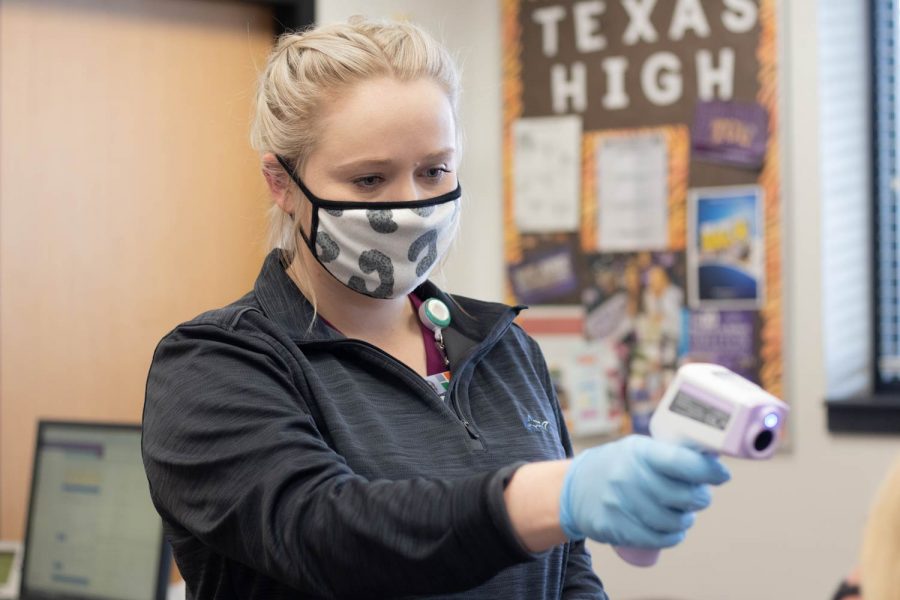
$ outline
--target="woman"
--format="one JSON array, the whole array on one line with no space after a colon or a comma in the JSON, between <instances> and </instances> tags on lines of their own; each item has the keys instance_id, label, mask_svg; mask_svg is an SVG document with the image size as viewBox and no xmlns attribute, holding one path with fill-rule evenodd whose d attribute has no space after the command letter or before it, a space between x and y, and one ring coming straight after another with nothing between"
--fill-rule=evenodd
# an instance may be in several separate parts
<instances>
[{"instance_id":1,"label":"woman","mask_svg":"<svg viewBox=\"0 0 900 600\"><path fill-rule=\"evenodd\" d=\"M859 565L842 583L834 595L832 600L900 600L900 456L892 465L880 486L873 501L863 534Z\"/></svg>"},{"instance_id":2,"label":"woman","mask_svg":"<svg viewBox=\"0 0 900 600\"><path fill-rule=\"evenodd\" d=\"M620 545L663 547L679 543L697 511L709 504L708 484L722 483L729 475L714 458L637 437L589 450L572 462L570 444L538 346L511 322L520 309L447 295L425 279L453 239L459 216L457 100L459 78L446 50L413 25L354 21L281 37L260 80L252 137L273 199L273 247L250 294L177 327L158 345L149 375L144 417L143 456L154 502L162 517L190 597L201 599L435 596L474 598L606 598L583 543L584 537Z\"/></svg>"},{"instance_id":3,"label":"woman","mask_svg":"<svg viewBox=\"0 0 900 600\"><path fill-rule=\"evenodd\" d=\"M900 458L896 458L877 493L868 517L863 539L860 560L861 586L865 600L900 600Z\"/></svg>"}]
</instances>

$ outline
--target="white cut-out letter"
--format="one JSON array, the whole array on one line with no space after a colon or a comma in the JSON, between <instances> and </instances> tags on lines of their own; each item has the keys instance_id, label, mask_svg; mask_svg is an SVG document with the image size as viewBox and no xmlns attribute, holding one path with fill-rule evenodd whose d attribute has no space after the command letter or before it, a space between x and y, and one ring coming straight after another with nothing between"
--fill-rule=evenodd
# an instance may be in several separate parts
<instances>
[{"instance_id":1,"label":"white cut-out letter","mask_svg":"<svg viewBox=\"0 0 900 600\"><path fill-rule=\"evenodd\" d=\"M682 40L687 29L693 30L698 37L705 38L710 35L710 28L700 0L678 0L673 15L669 31L669 38L672 40Z\"/></svg>"},{"instance_id":2,"label":"white cut-out letter","mask_svg":"<svg viewBox=\"0 0 900 600\"><path fill-rule=\"evenodd\" d=\"M708 101L717 98L721 100L730 100L733 96L735 61L735 53L733 49L726 47L719 50L718 67L713 65L712 51L706 50L697 51L696 60L698 91L698 96L701 100Z\"/></svg>"},{"instance_id":3,"label":"white cut-out letter","mask_svg":"<svg viewBox=\"0 0 900 600\"><path fill-rule=\"evenodd\" d=\"M542 50L546 57L554 57L558 52L558 46L559 34L558 36L559 23L565 16L565 8L559 5L553 5L536 9L532 14L532 19L537 23L541 25Z\"/></svg>"},{"instance_id":4,"label":"white cut-out letter","mask_svg":"<svg viewBox=\"0 0 900 600\"><path fill-rule=\"evenodd\" d=\"M656 0L622 0L622 5L628 14L629 22L627 27L623 35L623 42L627 45L633 45L640 41L651 43L656 42L658 38L657 32L653 26L650 17L656 4Z\"/></svg>"},{"instance_id":5,"label":"white cut-out letter","mask_svg":"<svg viewBox=\"0 0 900 600\"><path fill-rule=\"evenodd\" d=\"M605 12L606 6L602 0L594 0L586 2L579 2L574 5L574 17L576 46L579 52L586 53L605 49L607 45L606 37L600 33L601 23L598 17Z\"/></svg>"},{"instance_id":6,"label":"white cut-out letter","mask_svg":"<svg viewBox=\"0 0 900 600\"><path fill-rule=\"evenodd\" d=\"M758 14L758 8L753 0L723 0L727 9L722 16L722 22L726 29L733 33L745 33L751 30L756 25Z\"/></svg>"},{"instance_id":7,"label":"white cut-out letter","mask_svg":"<svg viewBox=\"0 0 900 600\"><path fill-rule=\"evenodd\" d=\"M628 65L628 60L624 57L618 56L606 58L602 62L602 67L606 74L606 92L602 100L602 106L606 109L613 110L626 108L629 104L629 98L625 90L625 75Z\"/></svg>"},{"instance_id":8,"label":"white cut-out letter","mask_svg":"<svg viewBox=\"0 0 900 600\"><path fill-rule=\"evenodd\" d=\"M641 80L643 92L650 102L659 106L664 106L672 104L682 96L683 81L680 72L681 64L677 56L670 52L659 52L650 56L642 67Z\"/></svg>"},{"instance_id":9,"label":"white cut-out letter","mask_svg":"<svg viewBox=\"0 0 900 600\"><path fill-rule=\"evenodd\" d=\"M551 88L553 109L555 113L560 114L568 112L570 101L573 111L578 112L584 112L587 107L586 67L583 62L577 61L571 66L571 74L567 78L565 66L560 64L553 65L551 69Z\"/></svg>"}]
</instances>

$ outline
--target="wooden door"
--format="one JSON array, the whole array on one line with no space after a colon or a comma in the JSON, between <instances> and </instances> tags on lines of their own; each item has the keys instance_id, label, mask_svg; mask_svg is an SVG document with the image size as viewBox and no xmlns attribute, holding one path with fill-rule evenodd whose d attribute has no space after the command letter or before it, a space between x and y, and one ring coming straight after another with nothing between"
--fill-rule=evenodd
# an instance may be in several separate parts
<instances>
[{"instance_id":1,"label":"wooden door","mask_svg":"<svg viewBox=\"0 0 900 600\"><path fill-rule=\"evenodd\" d=\"M205 310L228 303L250 289L264 254L264 216L268 201L254 152L248 146L248 131L255 80L272 45L272 18L269 9L240 2L184 0L1 0L0 5L0 512L0 538L22 539L37 418L43 417L139 422L146 376L155 343L173 326Z\"/></svg>"}]
</instances>

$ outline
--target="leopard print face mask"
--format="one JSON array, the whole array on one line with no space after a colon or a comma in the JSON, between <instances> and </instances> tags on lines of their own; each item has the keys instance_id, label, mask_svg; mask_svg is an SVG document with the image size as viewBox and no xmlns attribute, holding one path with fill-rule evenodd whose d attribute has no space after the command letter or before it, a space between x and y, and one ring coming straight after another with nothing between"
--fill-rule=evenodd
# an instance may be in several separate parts
<instances>
[{"instance_id":1,"label":"leopard print face mask","mask_svg":"<svg viewBox=\"0 0 900 600\"><path fill-rule=\"evenodd\" d=\"M424 282L435 265L446 253L456 234L459 220L461 188L458 184L454 191L429 199L410 201L346 201L321 199L310 192L284 159L278 157L279 161L313 206L310 234L300 231L303 239L319 263L340 282L356 292L375 298L384 299L406 296Z\"/></svg>"}]
</instances>

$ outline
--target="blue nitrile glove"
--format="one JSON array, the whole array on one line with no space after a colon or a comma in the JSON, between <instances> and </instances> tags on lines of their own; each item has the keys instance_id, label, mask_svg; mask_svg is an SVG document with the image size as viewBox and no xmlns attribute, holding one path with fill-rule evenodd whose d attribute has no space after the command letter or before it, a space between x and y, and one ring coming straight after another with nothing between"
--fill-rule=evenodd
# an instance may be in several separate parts
<instances>
[{"instance_id":1,"label":"blue nitrile glove","mask_svg":"<svg viewBox=\"0 0 900 600\"><path fill-rule=\"evenodd\" d=\"M687 448L655 440L646 436L632 435L623 439L586 450L576 457L566 474L560 501L560 519L563 532L571 539L588 538L613 545L647 548L665 548L680 543L694 520L693 512L707 507L712 499L707 484L721 484L731 478L729 472L715 457Z\"/></svg>"}]
</instances>

